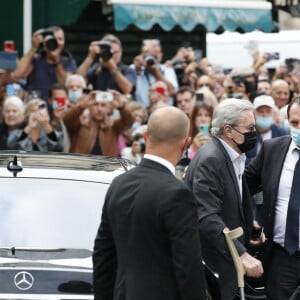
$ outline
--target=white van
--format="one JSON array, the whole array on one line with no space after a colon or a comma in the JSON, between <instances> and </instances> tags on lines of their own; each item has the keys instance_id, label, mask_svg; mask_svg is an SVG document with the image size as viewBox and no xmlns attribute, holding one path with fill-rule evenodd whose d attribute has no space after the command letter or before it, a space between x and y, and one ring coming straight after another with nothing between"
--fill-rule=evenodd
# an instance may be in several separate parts
<instances>
[{"instance_id":1,"label":"white van","mask_svg":"<svg viewBox=\"0 0 300 300\"><path fill-rule=\"evenodd\" d=\"M225 32L222 34L207 33L206 41L207 41L207 56L210 61L216 64L221 65L225 68L229 69L240 66L250 66L252 63L252 58L247 49L247 45L249 45L249 41L256 41L259 50L262 53L266 52L273 53L279 52L279 60L270 60L265 66L268 68L275 68L282 62L289 58L300 59L300 30L291 30L287 31L282 31L278 33L264 33L260 31L253 31L255 32L241 34L236 32Z\"/></svg>"}]
</instances>

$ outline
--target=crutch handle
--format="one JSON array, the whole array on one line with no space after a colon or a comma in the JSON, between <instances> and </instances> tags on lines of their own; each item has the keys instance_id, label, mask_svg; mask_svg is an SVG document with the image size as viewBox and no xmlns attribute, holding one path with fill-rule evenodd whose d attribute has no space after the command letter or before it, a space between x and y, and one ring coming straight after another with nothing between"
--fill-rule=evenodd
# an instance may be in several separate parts
<instances>
[{"instance_id":1,"label":"crutch handle","mask_svg":"<svg viewBox=\"0 0 300 300\"><path fill-rule=\"evenodd\" d=\"M243 288L244 288L244 279L245 271L243 266L241 260L234 243L233 240L239 237L243 234L243 230L242 227L239 227L235 229L230 231L228 228L224 228L223 232L225 236L228 245L237 273L238 283L238 287Z\"/></svg>"}]
</instances>

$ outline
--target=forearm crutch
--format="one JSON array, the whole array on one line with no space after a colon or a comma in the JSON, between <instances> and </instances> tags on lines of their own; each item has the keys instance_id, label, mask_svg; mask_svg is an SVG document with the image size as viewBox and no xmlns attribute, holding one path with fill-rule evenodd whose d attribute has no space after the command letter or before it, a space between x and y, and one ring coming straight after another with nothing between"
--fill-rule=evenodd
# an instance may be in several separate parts
<instances>
[{"instance_id":1,"label":"forearm crutch","mask_svg":"<svg viewBox=\"0 0 300 300\"><path fill-rule=\"evenodd\" d=\"M244 285L245 287L244 280L245 271L241 262L240 257L238 253L234 243L233 240L239 237L243 234L243 228L239 227L235 229L230 231L228 228L224 228L223 232L225 236L231 255L234 263L237 274L238 284L239 289L240 287L240 298L241 300L245 300Z\"/></svg>"}]
</instances>

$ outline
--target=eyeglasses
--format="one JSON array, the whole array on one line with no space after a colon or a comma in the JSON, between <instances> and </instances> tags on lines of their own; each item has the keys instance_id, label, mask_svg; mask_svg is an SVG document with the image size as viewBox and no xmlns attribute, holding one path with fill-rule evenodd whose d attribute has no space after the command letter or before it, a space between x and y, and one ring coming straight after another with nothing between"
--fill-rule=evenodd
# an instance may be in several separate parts
<instances>
[{"instance_id":1,"label":"eyeglasses","mask_svg":"<svg viewBox=\"0 0 300 300\"><path fill-rule=\"evenodd\" d=\"M247 129L249 133L250 132L255 132L256 130L256 129L255 125L250 125L246 126L242 125L234 125L234 126L232 125L233 128L238 132L242 134L240 131L236 130L236 127L242 127Z\"/></svg>"}]
</instances>

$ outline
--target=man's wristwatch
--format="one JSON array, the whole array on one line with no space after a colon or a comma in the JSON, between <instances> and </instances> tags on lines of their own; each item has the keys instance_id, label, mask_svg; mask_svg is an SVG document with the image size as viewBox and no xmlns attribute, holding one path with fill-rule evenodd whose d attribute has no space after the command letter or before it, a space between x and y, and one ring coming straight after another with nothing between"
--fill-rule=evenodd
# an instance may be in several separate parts
<instances>
[{"instance_id":1,"label":"man's wristwatch","mask_svg":"<svg viewBox=\"0 0 300 300\"><path fill-rule=\"evenodd\" d=\"M118 71L119 73L119 69L117 68L114 69L110 71L110 72L112 76L115 76Z\"/></svg>"}]
</instances>

